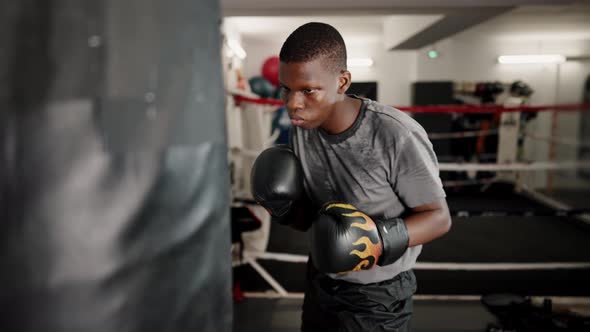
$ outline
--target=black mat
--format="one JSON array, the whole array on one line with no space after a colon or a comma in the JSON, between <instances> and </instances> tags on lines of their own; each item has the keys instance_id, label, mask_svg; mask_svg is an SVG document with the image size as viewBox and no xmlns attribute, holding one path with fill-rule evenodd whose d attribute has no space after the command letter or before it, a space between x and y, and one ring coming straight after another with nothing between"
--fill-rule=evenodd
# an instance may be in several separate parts
<instances>
[{"instance_id":1,"label":"black mat","mask_svg":"<svg viewBox=\"0 0 590 332\"><path fill-rule=\"evenodd\" d=\"M485 211L502 211L523 214L527 212L546 213L552 213L553 209L527 196L523 193L516 192L513 185L509 183L495 183L489 186L473 186L454 188L445 188L447 195L447 201L450 211L454 212L459 211L466 211L474 213Z\"/></svg>"},{"instance_id":2,"label":"black mat","mask_svg":"<svg viewBox=\"0 0 590 332\"><path fill-rule=\"evenodd\" d=\"M433 262L540 262L590 262L590 232L587 227L573 218L561 217L484 217L456 218L453 222L451 231L444 236L424 246L418 261Z\"/></svg>"},{"instance_id":3,"label":"black mat","mask_svg":"<svg viewBox=\"0 0 590 332\"><path fill-rule=\"evenodd\" d=\"M582 190L564 189L554 190L551 192L545 192L546 195L551 197L562 202L575 209L590 209L590 187Z\"/></svg>"},{"instance_id":4,"label":"black mat","mask_svg":"<svg viewBox=\"0 0 590 332\"><path fill-rule=\"evenodd\" d=\"M495 293L511 293L535 296L590 296L590 286L588 282L590 278L590 268L581 270L541 270L519 271L452 271L430 270L416 270L415 272L418 282L418 294L436 294L443 295L450 294L475 295Z\"/></svg>"}]
</instances>

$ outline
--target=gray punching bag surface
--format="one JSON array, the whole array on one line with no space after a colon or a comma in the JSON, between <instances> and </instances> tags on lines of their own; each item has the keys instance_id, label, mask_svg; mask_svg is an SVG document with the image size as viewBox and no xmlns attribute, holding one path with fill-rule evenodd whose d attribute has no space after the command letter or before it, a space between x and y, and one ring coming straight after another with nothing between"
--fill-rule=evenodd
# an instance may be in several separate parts
<instances>
[{"instance_id":1,"label":"gray punching bag surface","mask_svg":"<svg viewBox=\"0 0 590 332\"><path fill-rule=\"evenodd\" d=\"M582 112L581 117L580 126L580 141L586 143L590 143L590 112ZM583 88L583 92L582 103L585 105L590 105L590 75L588 75L584 84ZM579 151L579 160L586 161L590 160L590 149L587 145L581 147ZM590 178L590 170L586 169L581 169L578 171L581 177L582 176L588 179Z\"/></svg>"},{"instance_id":2,"label":"gray punching bag surface","mask_svg":"<svg viewBox=\"0 0 590 332\"><path fill-rule=\"evenodd\" d=\"M0 5L0 331L69 331L124 332L230 331L232 310L228 183L220 57L219 8L217 1L160 0L98 1L67 0L4 1Z\"/></svg>"}]
</instances>

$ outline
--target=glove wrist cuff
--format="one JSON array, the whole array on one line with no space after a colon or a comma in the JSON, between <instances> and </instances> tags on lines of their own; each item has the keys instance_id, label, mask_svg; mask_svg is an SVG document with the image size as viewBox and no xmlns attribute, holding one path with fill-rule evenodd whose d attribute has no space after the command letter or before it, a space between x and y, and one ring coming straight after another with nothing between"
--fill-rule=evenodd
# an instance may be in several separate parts
<instances>
[{"instance_id":1,"label":"glove wrist cuff","mask_svg":"<svg viewBox=\"0 0 590 332\"><path fill-rule=\"evenodd\" d=\"M409 235L404 221L400 218L393 218L395 219L384 220L375 220L376 225L383 245L383 252L379 259L377 265L382 266L390 265L399 259L405 252L409 244Z\"/></svg>"}]
</instances>

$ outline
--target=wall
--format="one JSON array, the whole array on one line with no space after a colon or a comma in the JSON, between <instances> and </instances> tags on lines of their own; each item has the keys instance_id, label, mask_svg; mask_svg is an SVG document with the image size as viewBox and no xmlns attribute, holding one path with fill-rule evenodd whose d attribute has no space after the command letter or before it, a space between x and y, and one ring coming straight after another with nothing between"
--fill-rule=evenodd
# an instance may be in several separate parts
<instances>
[{"instance_id":1,"label":"wall","mask_svg":"<svg viewBox=\"0 0 590 332\"><path fill-rule=\"evenodd\" d=\"M249 79L255 76L261 76L261 69L263 64L266 59L272 56L278 56L281 48L282 42L275 40L263 39L248 37L242 37L242 45L247 54L247 56L244 62L244 71L245 77Z\"/></svg>"}]
</instances>

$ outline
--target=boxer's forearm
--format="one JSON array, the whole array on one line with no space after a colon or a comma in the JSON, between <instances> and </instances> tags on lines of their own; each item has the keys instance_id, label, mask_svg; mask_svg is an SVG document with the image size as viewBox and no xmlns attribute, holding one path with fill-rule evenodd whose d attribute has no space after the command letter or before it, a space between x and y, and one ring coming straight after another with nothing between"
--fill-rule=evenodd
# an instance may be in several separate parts
<instances>
[{"instance_id":1,"label":"boxer's forearm","mask_svg":"<svg viewBox=\"0 0 590 332\"><path fill-rule=\"evenodd\" d=\"M441 201L434 203L420 206L412 209L412 212L404 218L405 223L409 234L409 247L414 246L430 242L435 239L440 237L449 231L451 226L451 217L445 200L441 198Z\"/></svg>"}]
</instances>

